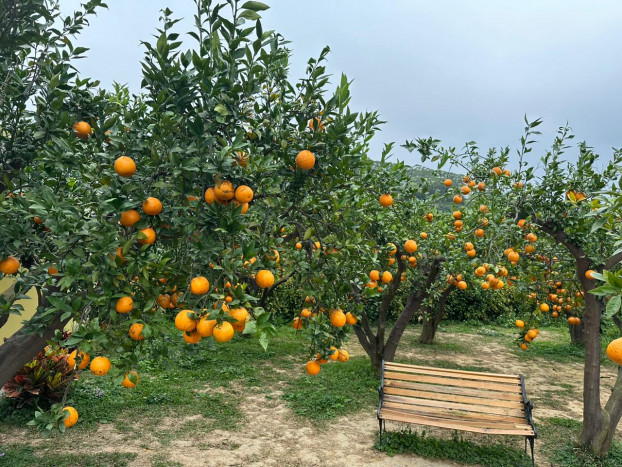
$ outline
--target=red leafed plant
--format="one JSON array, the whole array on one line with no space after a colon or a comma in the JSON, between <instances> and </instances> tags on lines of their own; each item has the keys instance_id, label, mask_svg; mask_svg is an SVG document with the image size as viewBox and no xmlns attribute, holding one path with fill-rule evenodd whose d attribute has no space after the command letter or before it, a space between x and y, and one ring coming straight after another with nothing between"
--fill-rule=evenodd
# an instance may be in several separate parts
<instances>
[{"instance_id":1,"label":"red leafed plant","mask_svg":"<svg viewBox=\"0 0 622 467\"><path fill-rule=\"evenodd\" d=\"M62 399L63 394L71 379L72 370L67 363L67 351L57 348L47 347L44 351L40 352L35 358L15 374L13 378L6 383L3 388L6 397L13 400L17 409L27 405L56 402Z\"/></svg>"}]
</instances>

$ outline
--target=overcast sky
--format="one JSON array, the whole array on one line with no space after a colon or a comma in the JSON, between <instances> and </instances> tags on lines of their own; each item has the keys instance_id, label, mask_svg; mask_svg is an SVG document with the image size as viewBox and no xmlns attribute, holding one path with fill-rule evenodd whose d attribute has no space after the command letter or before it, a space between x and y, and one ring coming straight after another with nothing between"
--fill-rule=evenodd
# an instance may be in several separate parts
<instances>
[{"instance_id":1,"label":"overcast sky","mask_svg":"<svg viewBox=\"0 0 622 467\"><path fill-rule=\"evenodd\" d=\"M318 55L324 45L332 47L327 68L337 82L342 71L353 81L351 107L355 110L379 110L382 118L388 122L375 140L372 157L377 157L384 142L432 136L442 140L445 145L462 146L465 141L476 140L482 148L508 145L516 147L523 130L523 116L544 118L542 143L534 158L552 142L557 128L568 120L579 140L585 140L607 159L613 147L622 147L622 61L620 57L622 42L622 1L535 0L515 2L492 0L456 1L444 0L263 0L272 7L262 15L264 30L275 29L292 41L293 56L292 77L302 77L307 58ZM79 66L81 73L101 80L103 87L115 81L128 84L133 92L139 91L143 50L139 40L150 40L157 26L160 9L167 6L187 21L181 22L180 31L188 31L194 10L193 0L108 0L109 10L103 10L80 39L81 44L91 49ZM410 164L419 162L418 157L399 148L395 155ZM78 6L79 0L61 0L62 9L69 12Z\"/></svg>"}]
</instances>

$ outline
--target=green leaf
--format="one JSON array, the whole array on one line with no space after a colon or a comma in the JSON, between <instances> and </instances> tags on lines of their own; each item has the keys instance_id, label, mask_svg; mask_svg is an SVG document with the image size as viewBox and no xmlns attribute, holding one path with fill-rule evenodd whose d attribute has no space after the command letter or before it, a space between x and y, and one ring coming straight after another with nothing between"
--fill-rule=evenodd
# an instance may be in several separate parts
<instances>
[{"instance_id":1,"label":"green leaf","mask_svg":"<svg viewBox=\"0 0 622 467\"><path fill-rule=\"evenodd\" d=\"M606 308L606 315L609 319L611 317L619 311L622 303L622 297L619 295L614 295L616 296L611 297L607 303Z\"/></svg>"},{"instance_id":2,"label":"green leaf","mask_svg":"<svg viewBox=\"0 0 622 467\"><path fill-rule=\"evenodd\" d=\"M244 18L249 20L254 21L261 19L261 16L257 13L251 10L246 10L239 14L240 18Z\"/></svg>"},{"instance_id":3,"label":"green leaf","mask_svg":"<svg viewBox=\"0 0 622 467\"><path fill-rule=\"evenodd\" d=\"M262 11L266 10L270 8L269 6L261 2L255 1L248 1L243 4L241 8L243 9L255 11Z\"/></svg>"}]
</instances>

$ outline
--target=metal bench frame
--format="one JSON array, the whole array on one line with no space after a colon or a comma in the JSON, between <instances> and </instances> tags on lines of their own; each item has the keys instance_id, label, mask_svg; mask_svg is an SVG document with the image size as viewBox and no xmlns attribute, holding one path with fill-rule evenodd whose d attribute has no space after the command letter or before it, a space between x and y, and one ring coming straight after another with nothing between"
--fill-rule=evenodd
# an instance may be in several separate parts
<instances>
[{"instance_id":1,"label":"metal bench frame","mask_svg":"<svg viewBox=\"0 0 622 467\"><path fill-rule=\"evenodd\" d=\"M516 379L520 381L520 388L522 395L522 403L524 408L525 422L530 426L533 431L533 435L518 435L519 436L525 436L525 453L527 453L527 442L529 442L531 453L532 465L535 466L534 450L535 440L537 437L537 431L532 418L533 404L527 398L525 387L524 378L522 375L516 375ZM382 434L386 429L386 419L382 418L381 413L383 406L385 391L385 362L383 359L381 369L381 382L378 389L379 397L379 402L377 412L377 416L379 424L379 442L382 443ZM453 371L450 370L432 367L423 367L421 366L398 364L405 368L411 367L411 369L427 369L430 371ZM483 373L463 371L460 372L464 375L483 375ZM458 426L452 429L463 431L471 431L473 430L464 429ZM411 422L405 422L425 426L425 423ZM430 413L430 417L434 417L435 413ZM497 376L494 374L488 374L492 377ZM508 435L517 435L509 432ZM452 421L448 419L448 424ZM435 425L426 425L430 427ZM449 378L451 376L444 376Z\"/></svg>"}]
</instances>

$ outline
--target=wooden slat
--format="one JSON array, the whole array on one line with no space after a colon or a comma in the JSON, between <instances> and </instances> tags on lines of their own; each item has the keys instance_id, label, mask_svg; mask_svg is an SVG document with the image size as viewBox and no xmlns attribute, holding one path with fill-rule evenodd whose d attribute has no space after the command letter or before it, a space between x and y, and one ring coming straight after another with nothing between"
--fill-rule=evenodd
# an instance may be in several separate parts
<instances>
[{"instance_id":1,"label":"wooden slat","mask_svg":"<svg viewBox=\"0 0 622 467\"><path fill-rule=\"evenodd\" d=\"M432 407L420 407L403 403L388 401L384 401L382 407L385 408L396 409L402 412L423 415L433 416L440 419L476 420L482 420L484 423L492 425L498 423L527 424L525 417L468 412L442 408Z\"/></svg>"},{"instance_id":2,"label":"wooden slat","mask_svg":"<svg viewBox=\"0 0 622 467\"><path fill-rule=\"evenodd\" d=\"M524 406L523 401L518 401L498 400L485 397L488 392L480 393L480 397L451 394L435 393L437 392L422 390L415 390L410 387L409 383L398 381L385 381L385 387L393 387L397 388L408 389L412 391L412 397L422 398L426 399L457 402L468 404L472 404L499 407L517 408L521 410Z\"/></svg>"},{"instance_id":3,"label":"wooden slat","mask_svg":"<svg viewBox=\"0 0 622 467\"><path fill-rule=\"evenodd\" d=\"M482 375L470 372L463 371L459 372L453 371L447 371L443 369L428 368L422 367L417 368L397 367L390 366L386 369L395 372L414 374L419 374L435 376L447 377L463 379L479 381L486 381L513 384L520 384L520 377L518 376L511 377L492 375Z\"/></svg>"},{"instance_id":4,"label":"wooden slat","mask_svg":"<svg viewBox=\"0 0 622 467\"><path fill-rule=\"evenodd\" d=\"M393 380L385 381L385 386L390 386L406 388L416 390L427 391L444 394L452 394L470 396L480 397L484 396L492 398L496 400L523 401L523 396L519 393L497 392L487 391L480 388L476 389L470 388L465 388L450 386L434 385L430 384Z\"/></svg>"},{"instance_id":5,"label":"wooden slat","mask_svg":"<svg viewBox=\"0 0 622 467\"><path fill-rule=\"evenodd\" d=\"M407 369L424 370L433 370L444 371L450 373L458 373L474 375L487 376L503 377L512 379L521 378L517 375L499 374L493 373L479 372L463 370L449 369L423 366L404 364L392 362L385 362L385 368L389 368L393 367L402 369L407 370Z\"/></svg>"},{"instance_id":6,"label":"wooden slat","mask_svg":"<svg viewBox=\"0 0 622 467\"><path fill-rule=\"evenodd\" d=\"M411 391L403 389L393 388L385 388L385 395L401 396L399 400L393 399L393 401L419 406L440 407L479 413L508 415L519 416L524 416L524 410L516 408L493 407L484 405L466 404L431 400L412 397Z\"/></svg>"},{"instance_id":7,"label":"wooden slat","mask_svg":"<svg viewBox=\"0 0 622 467\"><path fill-rule=\"evenodd\" d=\"M452 386L476 388L481 389L487 389L495 391L502 391L516 393L521 390L519 382L515 384L506 384L490 382L462 380L453 378L426 376L421 376L412 374L398 373L390 371L385 371L384 376L385 380L393 379L395 380L410 381L437 384Z\"/></svg>"},{"instance_id":8,"label":"wooden slat","mask_svg":"<svg viewBox=\"0 0 622 467\"><path fill-rule=\"evenodd\" d=\"M487 434L510 435L533 436L533 429L529 426L522 426L518 425L514 428L490 428L479 426L474 423L453 421L450 422L429 417L406 414L401 412L388 409L382 409L380 415L382 419L422 425L466 431Z\"/></svg>"}]
</instances>

